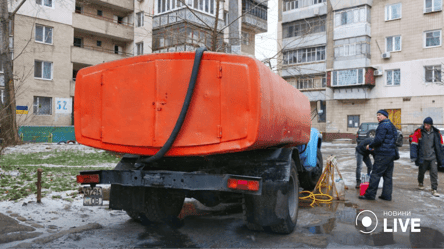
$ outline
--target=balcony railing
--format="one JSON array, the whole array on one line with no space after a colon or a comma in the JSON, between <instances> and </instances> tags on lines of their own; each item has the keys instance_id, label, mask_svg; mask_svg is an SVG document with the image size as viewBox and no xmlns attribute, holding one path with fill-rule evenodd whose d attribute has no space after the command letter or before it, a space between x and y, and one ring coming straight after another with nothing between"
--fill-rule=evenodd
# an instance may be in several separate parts
<instances>
[{"instance_id":1,"label":"balcony railing","mask_svg":"<svg viewBox=\"0 0 444 249\"><path fill-rule=\"evenodd\" d=\"M80 11L75 11L75 13L91 17L102 20L118 24L125 26L132 27L135 25L132 23L115 20L111 18L107 18L102 16L100 16L95 13L91 13Z\"/></svg>"},{"instance_id":2,"label":"balcony railing","mask_svg":"<svg viewBox=\"0 0 444 249\"><path fill-rule=\"evenodd\" d=\"M309 78L305 79L300 79L296 81L290 82L289 83L299 90L302 91L308 91L321 90L325 90L327 86L326 82L326 78L318 78L314 79L312 78Z\"/></svg>"},{"instance_id":3,"label":"balcony railing","mask_svg":"<svg viewBox=\"0 0 444 249\"><path fill-rule=\"evenodd\" d=\"M127 56L129 57L134 55L131 53L127 53L119 51L112 50L110 49L106 49L102 47L92 46L88 46L76 44L72 45L75 47L77 47L87 49L95 51L103 52L111 54L115 54Z\"/></svg>"},{"instance_id":4,"label":"balcony railing","mask_svg":"<svg viewBox=\"0 0 444 249\"><path fill-rule=\"evenodd\" d=\"M190 22L206 28L208 27L214 27L215 21L215 17L202 13L198 11L193 11L193 12L186 8L182 8L175 11L166 13L161 15L158 15L153 18L153 29L158 29L162 27L182 22ZM218 29L222 29L224 27L223 20L218 20Z\"/></svg>"},{"instance_id":5,"label":"balcony railing","mask_svg":"<svg viewBox=\"0 0 444 249\"><path fill-rule=\"evenodd\" d=\"M242 22L247 25L251 27L257 31L261 33L263 32L267 32L268 27L267 26L267 21L251 14L245 14L242 18Z\"/></svg>"}]
</instances>

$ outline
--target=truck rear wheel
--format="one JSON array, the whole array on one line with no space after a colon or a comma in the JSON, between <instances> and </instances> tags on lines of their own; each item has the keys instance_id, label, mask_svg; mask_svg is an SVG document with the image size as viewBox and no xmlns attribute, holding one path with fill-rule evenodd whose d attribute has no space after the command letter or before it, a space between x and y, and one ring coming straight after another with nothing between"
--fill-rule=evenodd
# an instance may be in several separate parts
<instances>
[{"instance_id":1,"label":"truck rear wheel","mask_svg":"<svg viewBox=\"0 0 444 249\"><path fill-rule=\"evenodd\" d=\"M178 216L182 208L185 198L185 194L181 191L170 189L134 187L111 184L111 192L110 196L112 195L113 191L124 192L129 194L134 193L135 188L139 188L138 195L144 195L137 198L144 198L143 206L143 212L138 212L131 210L125 210L127 213L133 220L138 221L147 220L153 222L162 222L171 220L171 218ZM135 168L134 164L137 160L137 157L133 157L129 158L123 157L114 169L115 170L134 170Z\"/></svg>"},{"instance_id":2,"label":"truck rear wheel","mask_svg":"<svg viewBox=\"0 0 444 249\"><path fill-rule=\"evenodd\" d=\"M264 227L260 225L258 221L265 220L269 221L274 220L272 225L269 226L273 232L284 234L290 234L294 229L297 222L299 198L299 183L296 166L292 159L292 166L290 172L290 178L286 187L286 191L276 190L271 187L268 189L264 189L268 186L263 186L263 192L261 196L244 195L242 202L244 222L248 229L256 231L263 231ZM275 223L277 219L279 222Z\"/></svg>"},{"instance_id":3,"label":"truck rear wheel","mask_svg":"<svg viewBox=\"0 0 444 249\"><path fill-rule=\"evenodd\" d=\"M147 219L152 222L166 222L178 217L182 208L185 199L185 195L183 192L176 190L168 189L150 188L146 188L145 197L145 204L143 216Z\"/></svg>"},{"instance_id":4,"label":"truck rear wheel","mask_svg":"<svg viewBox=\"0 0 444 249\"><path fill-rule=\"evenodd\" d=\"M314 167L307 169L303 172L301 174L300 182L302 187L306 190L311 191L315 188L317 183L319 179L322 174L323 168L323 160L321 151L318 148L317 152L317 156L316 167Z\"/></svg>"},{"instance_id":5,"label":"truck rear wheel","mask_svg":"<svg viewBox=\"0 0 444 249\"><path fill-rule=\"evenodd\" d=\"M270 226L271 230L276 233L287 234L293 232L297 222L298 213L299 197L299 182L296 168L295 164L292 159L292 165L289 183L288 184L288 191L285 196L287 197L280 201L284 203L277 204L279 205L286 206L288 212L284 220L279 224L274 225Z\"/></svg>"}]
</instances>

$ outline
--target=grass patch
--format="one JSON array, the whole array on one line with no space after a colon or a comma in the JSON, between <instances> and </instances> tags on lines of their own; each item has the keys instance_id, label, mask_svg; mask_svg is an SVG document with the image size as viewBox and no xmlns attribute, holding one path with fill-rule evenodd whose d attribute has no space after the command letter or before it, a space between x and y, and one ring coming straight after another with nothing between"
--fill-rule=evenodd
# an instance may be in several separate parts
<instances>
[{"instance_id":1,"label":"grass patch","mask_svg":"<svg viewBox=\"0 0 444 249\"><path fill-rule=\"evenodd\" d=\"M11 200L18 200L26 197L32 194L36 194L37 188L36 184L37 180L37 169L40 168L43 170L42 175L42 197L52 192L77 191L81 185L76 182L76 175L78 175L80 171L91 170L108 170L112 168L104 167L83 167L79 168L65 167L52 167L30 166L24 167L3 166L0 168L4 173L0 175L0 201ZM70 194L74 198L78 195L75 192ZM9 174L13 171L15 176Z\"/></svg>"},{"instance_id":2,"label":"grass patch","mask_svg":"<svg viewBox=\"0 0 444 249\"><path fill-rule=\"evenodd\" d=\"M83 151L56 151L49 152L42 152L26 154L9 154L0 156L0 201L9 200L18 200L32 194L36 194L37 170L39 168L43 169L42 178L42 193L48 194L52 192L60 192L72 190L75 191L82 185L76 183L76 176L80 171L93 170L107 170L112 169L107 167L91 167L91 166L109 163L116 165L120 159L115 155L97 150L96 153L86 153ZM60 167L47 167L43 165L63 165ZM69 167L71 166L83 166L81 167Z\"/></svg>"},{"instance_id":3,"label":"grass patch","mask_svg":"<svg viewBox=\"0 0 444 249\"><path fill-rule=\"evenodd\" d=\"M38 165L47 164L69 166L85 166L96 165L106 163L116 163L120 160L115 156L108 153L101 152L95 153L86 153L82 151L54 151L52 152L44 152L25 154L12 154L2 155L0 159L0 165L15 166L21 166Z\"/></svg>"}]
</instances>

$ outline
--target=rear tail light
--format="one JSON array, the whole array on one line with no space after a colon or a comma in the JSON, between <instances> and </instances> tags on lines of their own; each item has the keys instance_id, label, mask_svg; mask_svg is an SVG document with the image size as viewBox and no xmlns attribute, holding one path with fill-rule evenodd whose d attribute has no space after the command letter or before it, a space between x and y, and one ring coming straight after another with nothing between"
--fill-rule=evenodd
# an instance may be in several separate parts
<instances>
[{"instance_id":1,"label":"rear tail light","mask_svg":"<svg viewBox=\"0 0 444 249\"><path fill-rule=\"evenodd\" d=\"M97 174L94 174L90 175L77 175L77 182L80 183L99 183L100 181L99 175Z\"/></svg>"},{"instance_id":2,"label":"rear tail light","mask_svg":"<svg viewBox=\"0 0 444 249\"><path fill-rule=\"evenodd\" d=\"M233 189L239 190L258 191L259 189L259 181L251 180L233 179L229 178L231 179L228 179L227 184L228 188Z\"/></svg>"}]
</instances>

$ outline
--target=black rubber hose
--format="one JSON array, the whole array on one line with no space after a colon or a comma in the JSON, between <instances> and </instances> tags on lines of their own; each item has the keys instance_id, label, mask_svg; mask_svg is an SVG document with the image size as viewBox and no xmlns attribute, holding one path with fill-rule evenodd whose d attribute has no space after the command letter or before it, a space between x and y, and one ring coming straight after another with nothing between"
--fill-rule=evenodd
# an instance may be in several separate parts
<instances>
[{"instance_id":1,"label":"black rubber hose","mask_svg":"<svg viewBox=\"0 0 444 249\"><path fill-rule=\"evenodd\" d=\"M201 61L203 54L203 52L207 50L204 46L196 50L194 62L190 80L186 96L179 117L171 134L166 142L160 150L154 155L148 158L143 159L139 162L146 163L150 163L155 161L163 157L169 150L173 144L177 136L180 131L187 114L189 106L191 102L192 97L195 87L200 66ZM138 169L146 165L141 164Z\"/></svg>"}]
</instances>

